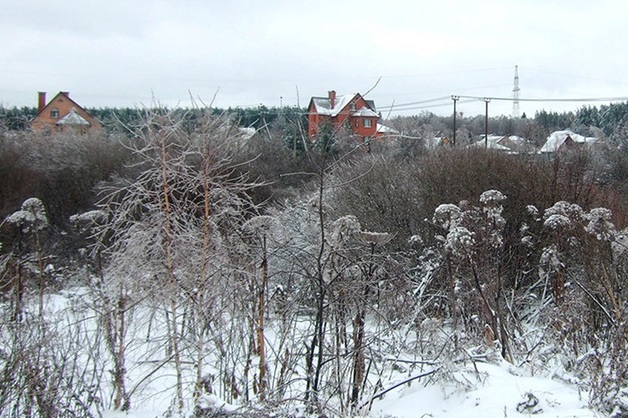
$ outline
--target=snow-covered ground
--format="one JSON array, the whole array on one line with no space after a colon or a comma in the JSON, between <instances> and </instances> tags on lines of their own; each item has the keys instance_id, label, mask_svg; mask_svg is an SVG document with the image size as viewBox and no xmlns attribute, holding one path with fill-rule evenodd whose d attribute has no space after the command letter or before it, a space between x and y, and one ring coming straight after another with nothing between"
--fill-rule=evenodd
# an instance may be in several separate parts
<instances>
[{"instance_id":1,"label":"snow-covered ground","mask_svg":"<svg viewBox=\"0 0 628 418\"><path fill-rule=\"evenodd\" d=\"M508 363L496 364L476 362L477 371L471 366L466 366L456 373L458 379L464 380L467 387L463 388L461 382L432 382L427 385L421 380L406 384L388 393L382 398L374 401L368 417L377 418L440 418L449 417L464 418L537 416L557 418L598 418L604 416L587 408L587 393L582 393L574 386L554 378L519 375ZM164 409L146 408L125 413L110 411L105 414L105 418L150 418L162 416ZM225 408L226 413L230 408Z\"/></svg>"},{"instance_id":2,"label":"snow-covered ground","mask_svg":"<svg viewBox=\"0 0 628 418\"><path fill-rule=\"evenodd\" d=\"M501 359L496 349L489 349L481 356L471 356L463 361L446 361L423 364L414 368L403 366L413 362L401 360L396 370L385 365L379 365L389 371L381 382L382 396L374 396L369 409L367 395L358 416L373 418L460 417L511 417L535 415L560 418L575 417L582 418L603 416L588 407L588 392L574 383L578 379L568 375L559 365L552 371L550 365L538 370L526 365L517 367ZM178 415L168 413L173 404L175 380L172 365L155 368L161 351L154 349L153 344L145 340L145 327L135 327L130 331L134 336L129 340L128 367L129 389L134 388L132 409L127 412L105 410L103 418L149 418ZM74 289L47 297L46 301L50 313L63 311L65 319L70 323L81 320L89 322L95 318L81 301L87 296L86 289ZM215 395L203 395L203 402L214 410L227 413L240 411L239 406L230 405ZM109 392L109 378L101 382L103 395ZM182 416L192 416L192 402L188 402ZM295 403L293 417L315 417L298 411ZM273 344L274 333L269 332L269 345ZM155 328L152 333L157 336L163 331ZM102 364L106 370L111 364ZM86 330L93 330L92 326L87 326Z\"/></svg>"},{"instance_id":3,"label":"snow-covered ground","mask_svg":"<svg viewBox=\"0 0 628 418\"><path fill-rule=\"evenodd\" d=\"M580 393L578 388L558 380L546 377L523 376L508 363L495 364L476 362L477 371L471 366L466 366L457 373L459 379L464 379L470 384L468 389L461 388L459 383L444 383L425 386L419 381L387 394L384 399L374 402L371 417L391 417L404 418L427 417L435 418L440 417L474 418L487 417L511 417L535 415L564 418L571 417L597 417L601 416L587 407L587 393Z\"/></svg>"}]
</instances>

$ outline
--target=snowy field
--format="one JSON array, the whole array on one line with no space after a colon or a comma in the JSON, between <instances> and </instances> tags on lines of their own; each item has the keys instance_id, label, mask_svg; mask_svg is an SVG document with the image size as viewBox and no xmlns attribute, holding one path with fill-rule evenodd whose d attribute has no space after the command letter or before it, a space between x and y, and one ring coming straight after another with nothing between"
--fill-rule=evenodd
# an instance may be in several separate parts
<instances>
[{"instance_id":1,"label":"snowy field","mask_svg":"<svg viewBox=\"0 0 628 418\"><path fill-rule=\"evenodd\" d=\"M452 417L494 417L541 416L567 418L603 417L587 407L588 392L577 384L578 379L565 373L560 363L536 371L528 365L517 367L501 359L497 350L486 349L480 357L470 349L467 361L436 362L413 367L407 365L422 361L411 357L412 353L383 353L396 356L397 362L389 362L391 356L381 366L386 372L373 377L381 380L381 390L361 403L362 408L352 416L379 418ZM154 313L139 308L128 330L128 388L133 391L133 405L130 411L122 412L105 408L103 418L149 418L169 416L175 395L174 390L175 385L174 368L164 361L163 348L159 343L166 333L166 329L160 329ZM57 325L68 325L81 322L85 324L83 331L93 337L98 328L95 312L91 310L87 289L77 288L46 297L47 315L57 319ZM204 394L200 402L221 416L245 414L256 416L250 412L245 412L236 405L229 404L216 395ZM104 405L111 404L112 395L109 379L104 378L99 391L103 397ZM289 407L292 416L314 417L318 415L305 413L300 405L296 403ZM154 341L147 341L146 319L152 316L150 334ZM278 345L273 332L269 332L268 347ZM110 361L103 359L100 366L107 370L111 367ZM187 378L192 378L193 368L186 368ZM193 405L187 404L186 411L191 414ZM186 394L191 395L187 386Z\"/></svg>"}]
</instances>

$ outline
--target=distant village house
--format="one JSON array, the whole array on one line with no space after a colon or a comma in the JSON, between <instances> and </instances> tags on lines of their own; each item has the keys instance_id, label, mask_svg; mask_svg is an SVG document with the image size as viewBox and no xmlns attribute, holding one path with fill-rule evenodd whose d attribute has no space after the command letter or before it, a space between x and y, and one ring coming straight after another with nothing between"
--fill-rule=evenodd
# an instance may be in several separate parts
<instances>
[{"instance_id":1,"label":"distant village house","mask_svg":"<svg viewBox=\"0 0 628 418\"><path fill-rule=\"evenodd\" d=\"M527 139L514 135L499 135L489 134L488 137L481 135L480 140L474 143L473 146L486 148L513 154L524 153L532 153L537 152L535 148Z\"/></svg>"},{"instance_id":2,"label":"distant village house","mask_svg":"<svg viewBox=\"0 0 628 418\"><path fill-rule=\"evenodd\" d=\"M550 134L546 140L545 144L542 147L539 152L543 154L548 154L560 152L580 150L598 141L596 137L585 137L568 130L564 130L562 131L556 131Z\"/></svg>"},{"instance_id":3,"label":"distant village house","mask_svg":"<svg viewBox=\"0 0 628 418\"><path fill-rule=\"evenodd\" d=\"M102 130L105 126L81 106L69 97L69 92L59 92L50 102L46 103L46 92L38 92L38 112L31 124L32 130L38 132L69 132L81 134L85 134Z\"/></svg>"},{"instance_id":4,"label":"distant village house","mask_svg":"<svg viewBox=\"0 0 628 418\"><path fill-rule=\"evenodd\" d=\"M364 99L359 93L343 95L339 95L333 90L328 92L328 97L312 97L308 107L308 136L313 142L320 133L323 126L328 125L335 131L343 127L348 128L352 134L365 138L378 137L388 134L395 134L394 130L379 123L380 116L377 112L373 101Z\"/></svg>"}]
</instances>

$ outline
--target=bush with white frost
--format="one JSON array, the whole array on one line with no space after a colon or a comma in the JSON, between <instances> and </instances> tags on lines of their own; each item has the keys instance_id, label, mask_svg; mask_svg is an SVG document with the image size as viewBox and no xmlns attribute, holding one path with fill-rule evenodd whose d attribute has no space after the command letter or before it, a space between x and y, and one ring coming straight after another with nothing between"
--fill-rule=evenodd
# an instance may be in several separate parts
<instances>
[{"instance_id":1,"label":"bush with white frost","mask_svg":"<svg viewBox=\"0 0 628 418\"><path fill-rule=\"evenodd\" d=\"M22 203L21 209L8 216L5 220L6 223L13 224L20 228L22 232L29 233L40 231L44 229L48 226L48 221L43 203L39 198L29 198Z\"/></svg>"},{"instance_id":2,"label":"bush with white frost","mask_svg":"<svg viewBox=\"0 0 628 418\"><path fill-rule=\"evenodd\" d=\"M462 212L460 208L456 205L452 204L441 204L435 209L433 217L433 222L446 230L449 230L459 225L462 220Z\"/></svg>"},{"instance_id":3,"label":"bush with white frost","mask_svg":"<svg viewBox=\"0 0 628 418\"><path fill-rule=\"evenodd\" d=\"M604 241L612 241L616 236L615 228L611 221L612 213L609 209L603 208L594 208L587 214L586 219L588 219L588 223L585 227L585 231L590 234L595 236L597 240Z\"/></svg>"},{"instance_id":4,"label":"bush with white frost","mask_svg":"<svg viewBox=\"0 0 628 418\"><path fill-rule=\"evenodd\" d=\"M465 227L456 226L449 231L446 237L445 249L454 255L460 257L466 257L472 250L475 243L474 234Z\"/></svg>"}]
</instances>

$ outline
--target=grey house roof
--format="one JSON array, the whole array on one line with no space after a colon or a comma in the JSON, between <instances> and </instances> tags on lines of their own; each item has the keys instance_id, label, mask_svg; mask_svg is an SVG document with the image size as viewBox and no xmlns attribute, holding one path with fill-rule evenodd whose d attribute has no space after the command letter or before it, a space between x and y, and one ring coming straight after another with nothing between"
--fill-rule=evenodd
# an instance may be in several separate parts
<instances>
[{"instance_id":1,"label":"grey house roof","mask_svg":"<svg viewBox=\"0 0 628 418\"><path fill-rule=\"evenodd\" d=\"M85 126L89 126L90 124L88 121L78 114L74 108L69 113L57 122L56 121L56 125L61 125L78 126L76 125Z\"/></svg>"}]
</instances>

